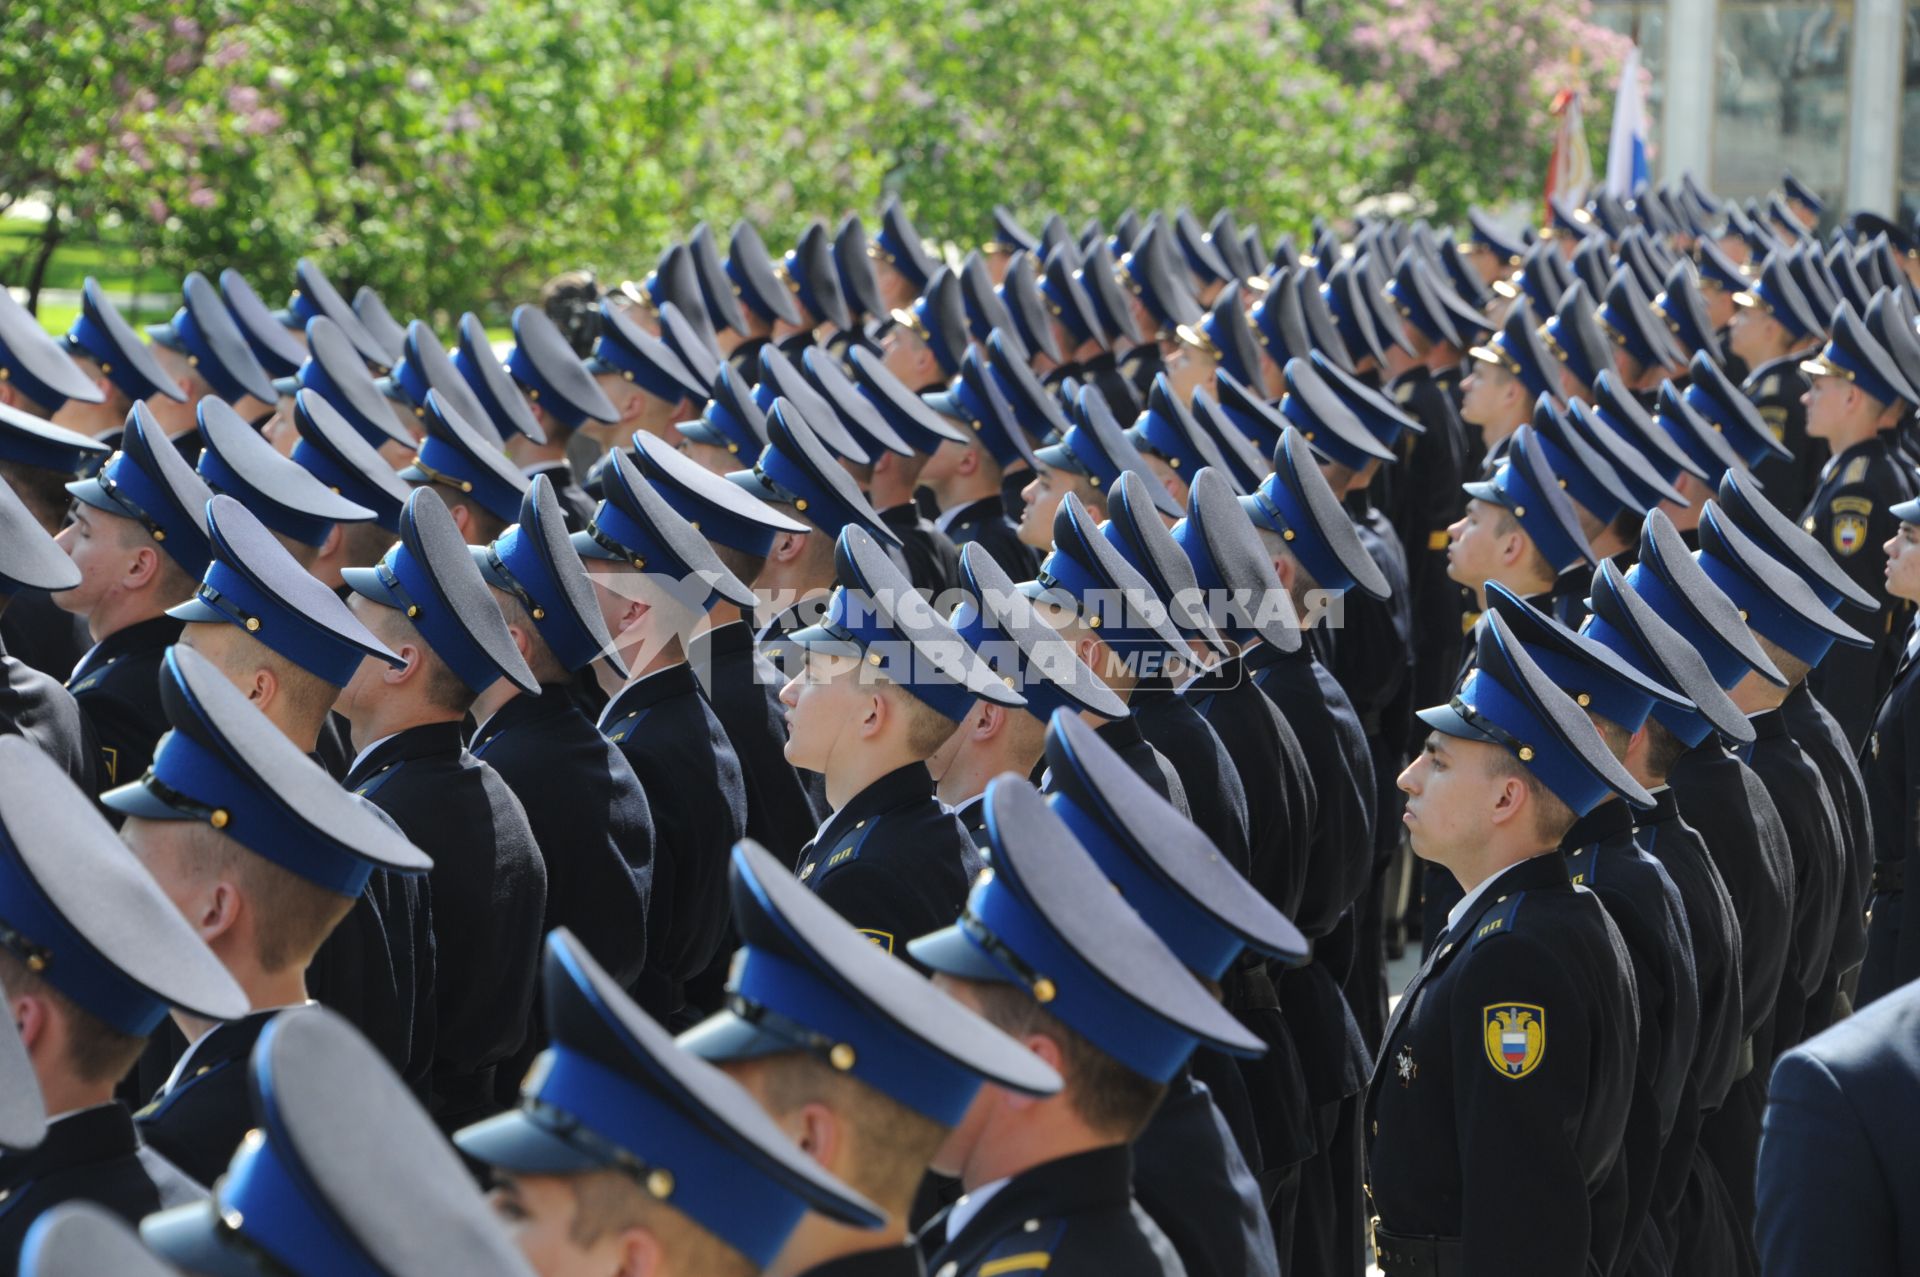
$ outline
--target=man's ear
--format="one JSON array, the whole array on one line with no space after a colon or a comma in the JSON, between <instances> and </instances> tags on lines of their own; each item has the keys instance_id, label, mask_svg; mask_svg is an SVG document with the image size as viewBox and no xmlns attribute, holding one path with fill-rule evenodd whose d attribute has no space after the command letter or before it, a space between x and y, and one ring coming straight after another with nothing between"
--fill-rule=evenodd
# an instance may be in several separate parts
<instances>
[{"instance_id":1,"label":"man's ear","mask_svg":"<svg viewBox=\"0 0 1920 1277\"><path fill-rule=\"evenodd\" d=\"M245 689L249 700L264 711L277 698L278 684L277 675L269 668L263 666L255 669L250 682Z\"/></svg>"},{"instance_id":2,"label":"man's ear","mask_svg":"<svg viewBox=\"0 0 1920 1277\"><path fill-rule=\"evenodd\" d=\"M658 1238L650 1230L640 1227L629 1227L621 1233L619 1241L619 1265L612 1277L667 1277L667 1256Z\"/></svg>"},{"instance_id":3,"label":"man's ear","mask_svg":"<svg viewBox=\"0 0 1920 1277\"><path fill-rule=\"evenodd\" d=\"M955 465L956 473L966 477L979 472L984 463L984 447L976 440L965 449Z\"/></svg>"},{"instance_id":4,"label":"man's ear","mask_svg":"<svg viewBox=\"0 0 1920 1277\"><path fill-rule=\"evenodd\" d=\"M877 737L889 725L894 708L880 687L874 686L862 690L867 704L859 722L860 734L869 739Z\"/></svg>"},{"instance_id":5,"label":"man's ear","mask_svg":"<svg viewBox=\"0 0 1920 1277\"><path fill-rule=\"evenodd\" d=\"M189 919L204 942L210 945L217 939L233 930L238 924L245 909L244 898L236 885L223 879L216 883L203 902L198 917Z\"/></svg>"},{"instance_id":6,"label":"man's ear","mask_svg":"<svg viewBox=\"0 0 1920 1277\"><path fill-rule=\"evenodd\" d=\"M397 642L389 641L388 646L405 662L403 666L397 668L382 660L382 681L390 686L400 686L409 682L423 670L426 652L423 644L416 639Z\"/></svg>"},{"instance_id":7,"label":"man's ear","mask_svg":"<svg viewBox=\"0 0 1920 1277\"><path fill-rule=\"evenodd\" d=\"M319 548L316 558L316 562L337 556L341 553L345 537L344 524L335 523L330 526L326 537Z\"/></svg>"},{"instance_id":8,"label":"man's ear","mask_svg":"<svg viewBox=\"0 0 1920 1277\"><path fill-rule=\"evenodd\" d=\"M32 1053L37 1045L47 1040L54 1030L53 1016L50 1005L44 997L32 995L11 998L8 1009L9 1013L27 1050Z\"/></svg>"},{"instance_id":9,"label":"man's ear","mask_svg":"<svg viewBox=\"0 0 1920 1277\"><path fill-rule=\"evenodd\" d=\"M807 545L806 538L812 533L806 532L790 532L782 531L777 537L769 555L770 559L781 562L792 562L803 554Z\"/></svg>"},{"instance_id":10,"label":"man's ear","mask_svg":"<svg viewBox=\"0 0 1920 1277\"><path fill-rule=\"evenodd\" d=\"M831 1170L836 1168L844 1151L845 1135L841 1119L827 1106L818 1102L809 1102L789 1118L788 1125L797 1127L796 1142L814 1161Z\"/></svg>"},{"instance_id":11,"label":"man's ear","mask_svg":"<svg viewBox=\"0 0 1920 1277\"><path fill-rule=\"evenodd\" d=\"M473 516L471 511L464 502L457 501L446 503L455 524L461 535L463 541L468 539L468 535L472 526Z\"/></svg>"},{"instance_id":12,"label":"man's ear","mask_svg":"<svg viewBox=\"0 0 1920 1277\"><path fill-rule=\"evenodd\" d=\"M122 583L124 587L130 590L142 588L156 578L163 568L162 552L150 537L132 550L131 558Z\"/></svg>"},{"instance_id":13,"label":"man's ear","mask_svg":"<svg viewBox=\"0 0 1920 1277\"><path fill-rule=\"evenodd\" d=\"M1006 727L1008 710L989 701L981 700L975 702L974 709L965 728L971 738L978 741L986 741L996 738Z\"/></svg>"},{"instance_id":14,"label":"man's ear","mask_svg":"<svg viewBox=\"0 0 1920 1277\"><path fill-rule=\"evenodd\" d=\"M1509 824L1527 809L1529 801L1528 786L1521 778L1506 774L1500 780L1492 801L1490 812L1490 821L1497 826Z\"/></svg>"},{"instance_id":15,"label":"man's ear","mask_svg":"<svg viewBox=\"0 0 1920 1277\"><path fill-rule=\"evenodd\" d=\"M508 629L513 641L523 660L530 660L532 652L532 640L527 630L517 625L510 625Z\"/></svg>"},{"instance_id":16,"label":"man's ear","mask_svg":"<svg viewBox=\"0 0 1920 1277\"><path fill-rule=\"evenodd\" d=\"M1298 570L1297 564L1291 554L1280 553L1271 555L1271 563L1283 589L1291 595Z\"/></svg>"}]
</instances>

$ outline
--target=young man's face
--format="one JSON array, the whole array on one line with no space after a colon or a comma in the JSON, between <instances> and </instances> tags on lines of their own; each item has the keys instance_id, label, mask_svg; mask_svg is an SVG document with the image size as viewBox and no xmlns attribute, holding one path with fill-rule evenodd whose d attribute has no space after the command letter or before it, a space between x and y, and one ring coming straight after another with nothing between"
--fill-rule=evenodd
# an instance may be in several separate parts
<instances>
[{"instance_id":1,"label":"young man's face","mask_svg":"<svg viewBox=\"0 0 1920 1277\"><path fill-rule=\"evenodd\" d=\"M118 590L132 568L139 545L133 534L141 530L132 521L75 501L69 523L55 536L58 543L64 548L81 572L81 582L74 588L52 594L57 605L67 612L86 617ZM158 543L154 543L155 552L160 554Z\"/></svg>"},{"instance_id":2,"label":"young man's face","mask_svg":"<svg viewBox=\"0 0 1920 1277\"><path fill-rule=\"evenodd\" d=\"M621 1232L609 1229L585 1246L577 1238L575 1224L579 1203L567 1179L554 1176L511 1176L496 1171L495 1186L489 1194L489 1203L526 1260L541 1277L606 1277L621 1270Z\"/></svg>"},{"instance_id":3,"label":"young man's face","mask_svg":"<svg viewBox=\"0 0 1920 1277\"><path fill-rule=\"evenodd\" d=\"M916 332L904 325L896 324L882 336L883 365L909 388L919 390L943 380L942 371L930 347Z\"/></svg>"},{"instance_id":4,"label":"young man's face","mask_svg":"<svg viewBox=\"0 0 1920 1277\"><path fill-rule=\"evenodd\" d=\"M784 750L786 759L794 766L824 775L852 741L859 722L869 712L875 688L863 683L859 658L808 651L800 670L782 688L779 699L787 709L784 715L789 737Z\"/></svg>"},{"instance_id":5,"label":"young man's face","mask_svg":"<svg viewBox=\"0 0 1920 1277\"><path fill-rule=\"evenodd\" d=\"M1068 473L1041 464L1035 467L1035 476L1021 492L1025 505L1017 530L1020 540L1025 544L1045 552L1052 548L1052 527L1059 505L1069 491L1077 492L1086 500L1088 485Z\"/></svg>"},{"instance_id":6,"label":"young man's face","mask_svg":"<svg viewBox=\"0 0 1920 1277\"><path fill-rule=\"evenodd\" d=\"M1785 335L1782 326L1768 313L1756 306L1736 306L1729 329L1728 343L1732 352L1748 364L1750 370L1773 358Z\"/></svg>"},{"instance_id":7,"label":"young man's face","mask_svg":"<svg viewBox=\"0 0 1920 1277\"><path fill-rule=\"evenodd\" d=\"M1470 742L1435 732L1429 734L1424 748L1398 777L1398 787L1408 795L1403 818L1412 851L1423 859L1449 864L1458 850L1471 848L1484 841L1488 826L1486 818L1493 776L1481 751L1497 747L1478 742Z\"/></svg>"},{"instance_id":8,"label":"young man's face","mask_svg":"<svg viewBox=\"0 0 1920 1277\"><path fill-rule=\"evenodd\" d=\"M1462 381L1461 418L1468 423L1479 426L1504 425L1514 417L1514 400L1519 394L1519 380L1505 369L1484 362L1473 361L1471 374Z\"/></svg>"},{"instance_id":9,"label":"young man's face","mask_svg":"<svg viewBox=\"0 0 1920 1277\"><path fill-rule=\"evenodd\" d=\"M1501 561L1504 538L1499 533L1498 526L1502 521L1500 508L1476 498L1469 500L1466 511L1461 519L1449 527L1448 574L1456 582L1477 590L1495 576Z\"/></svg>"},{"instance_id":10,"label":"young man's face","mask_svg":"<svg viewBox=\"0 0 1920 1277\"><path fill-rule=\"evenodd\" d=\"M1854 414L1862 392L1842 378L1830 375L1819 375L1810 377L1809 388L1801 397L1807 413L1806 422L1809 436L1817 438L1831 438Z\"/></svg>"},{"instance_id":11,"label":"young man's face","mask_svg":"<svg viewBox=\"0 0 1920 1277\"><path fill-rule=\"evenodd\" d=\"M1894 536L1884 544L1883 549L1887 557L1885 572L1889 593L1896 597L1909 600L1920 600L1920 525L1902 521Z\"/></svg>"}]
</instances>

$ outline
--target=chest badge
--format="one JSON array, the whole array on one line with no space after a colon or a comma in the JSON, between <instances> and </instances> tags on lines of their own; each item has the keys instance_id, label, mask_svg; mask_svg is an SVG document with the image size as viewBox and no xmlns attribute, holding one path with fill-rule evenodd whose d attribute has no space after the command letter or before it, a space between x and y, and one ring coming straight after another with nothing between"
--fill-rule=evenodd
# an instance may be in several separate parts
<instances>
[{"instance_id":1,"label":"chest badge","mask_svg":"<svg viewBox=\"0 0 1920 1277\"><path fill-rule=\"evenodd\" d=\"M1403 1044L1395 1060L1395 1069L1402 1088L1408 1088L1417 1075L1419 1067L1413 1056L1410 1045Z\"/></svg>"},{"instance_id":2,"label":"chest badge","mask_svg":"<svg viewBox=\"0 0 1920 1277\"><path fill-rule=\"evenodd\" d=\"M1866 520L1858 515L1849 514L1837 516L1834 520L1831 531L1831 540L1835 553L1844 556L1851 555L1860 550L1867 540L1868 530Z\"/></svg>"},{"instance_id":3,"label":"chest badge","mask_svg":"<svg viewBox=\"0 0 1920 1277\"><path fill-rule=\"evenodd\" d=\"M1483 1032L1486 1055L1491 1065L1501 1076L1516 1079L1525 1077L1537 1068L1545 1057L1545 1009L1535 1004L1510 1003L1489 1005L1483 1008Z\"/></svg>"}]
</instances>

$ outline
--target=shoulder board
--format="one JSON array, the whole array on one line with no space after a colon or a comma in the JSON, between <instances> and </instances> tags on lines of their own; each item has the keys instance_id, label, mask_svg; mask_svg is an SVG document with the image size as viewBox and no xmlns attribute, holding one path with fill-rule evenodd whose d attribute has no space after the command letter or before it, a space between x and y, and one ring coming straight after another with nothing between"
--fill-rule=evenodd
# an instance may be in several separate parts
<instances>
[{"instance_id":1,"label":"shoulder board","mask_svg":"<svg viewBox=\"0 0 1920 1277\"><path fill-rule=\"evenodd\" d=\"M71 693L77 695L95 688L103 681L106 676L122 658L116 655L68 687Z\"/></svg>"},{"instance_id":2,"label":"shoulder board","mask_svg":"<svg viewBox=\"0 0 1920 1277\"><path fill-rule=\"evenodd\" d=\"M1872 458L1865 456L1853 458L1845 468L1840 479L1841 484L1850 485L1862 482L1865 478Z\"/></svg>"},{"instance_id":3,"label":"shoulder board","mask_svg":"<svg viewBox=\"0 0 1920 1277\"><path fill-rule=\"evenodd\" d=\"M399 760L388 764L368 778L353 790L354 794L363 798L371 797L375 793L399 771Z\"/></svg>"},{"instance_id":4,"label":"shoulder board","mask_svg":"<svg viewBox=\"0 0 1920 1277\"><path fill-rule=\"evenodd\" d=\"M237 1061L233 1059L225 1059L200 1067L182 1079L164 1095L157 1098L136 1112L134 1117L137 1122L151 1121L161 1116L186 1093L210 1076L223 1070ZM249 1056L240 1056L239 1061L244 1062Z\"/></svg>"},{"instance_id":5,"label":"shoulder board","mask_svg":"<svg viewBox=\"0 0 1920 1277\"><path fill-rule=\"evenodd\" d=\"M1020 1231L1000 1240L988 1251L975 1271L975 1277L1001 1277L1005 1275L1041 1272L1049 1268L1053 1254L1066 1230L1066 1221L1031 1219L1024 1224Z\"/></svg>"},{"instance_id":6,"label":"shoulder board","mask_svg":"<svg viewBox=\"0 0 1920 1277\"><path fill-rule=\"evenodd\" d=\"M1394 387L1394 397L1397 403L1403 406L1411 402L1416 394L1416 385L1411 381L1404 381Z\"/></svg>"},{"instance_id":7,"label":"shoulder board","mask_svg":"<svg viewBox=\"0 0 1920 1277\"><path fill-rule=\"evenodd\" d=\"M1482 914L1466 946L1469 951L1493 937L1508 934L1514 929L1515 921L1526 893L1522 891L1511 893Z\"/></svg>"}]
</instances>

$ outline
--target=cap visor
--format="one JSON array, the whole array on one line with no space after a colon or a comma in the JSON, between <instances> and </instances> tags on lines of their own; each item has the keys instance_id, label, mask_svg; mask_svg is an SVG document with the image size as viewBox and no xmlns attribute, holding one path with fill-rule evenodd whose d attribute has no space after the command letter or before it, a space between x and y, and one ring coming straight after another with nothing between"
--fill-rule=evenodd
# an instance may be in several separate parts
<instances>
[{"instance_id":1,"label":"cap visor","mask_svg":"<svg viewBox=\"0 0 1920 1277\"><path fill-rule=\"evenodd\" d=\"M1804 360L1799 363L1799 370L1809 376L1833 376L1846 377L1845 373L1822 357L1817 356L1810 359Z\"/></svg>"},{"instance_id":2,"label":"cap visor","mask_svg":"<svg viewBox=\"0 0 1920 1277\"><path fill-rule=\"evenodd\" d=\"M1449 704L1430 707L1416 712L1416 717L1430 728L1448 737L1498 744L1494 738L1469 724Z\"/></svg>"},{"instance_id":3,"label":"cap visor","mask_svg":"<svg viewBox=\"0 0 1920 1277\"><path fill-rule=\"evenodd\" d=\"M610 561L625 561L621 556L617 556L593 538L591 534L583 530L570 534L570 540L576 552L584 559L596 559Z\"/></svg>"},{"instance_id":4,"label":"cap visor","mask_svg":"<svg viewBox=\"0 0 1920 1277\"><path fill-rule=\"evenodd\" d=\"M302 386L297 376L290 376L273 380L272 384L279 397L293 397Z\"/></svg>"},{"instance_id":5,"label":"cap visor","mask_svg":"<svg viewBox=\"0 0 1920 1277\"><path fill-rule=\"evenodd\" d=\"M991 983L1009 983L1009 974L996 963L957 926L951 926L908 942L908 953L917 961L932 970L959 978Z\"/></svg>"},{"instance_id":6,"label":"cap visor","mask_svg":"<svg viewBox=\"0 0 1920 1277\"><path fill-rule=\"evenodd\" d=\"M1469 357L1474 360L1488 364L1499 365L1503 362L1497 352L1484 345L1475 345L1469 349Z\"/></svg>"},{"instance_id":7,"label":"cap visor","mask_svg":"<svg viewBox=\"0 0 1920 1277\"><path fill-rule=\"evenodd\" d=\"M376 570L368 567L350 567L342 569L343 582L355 593L367 598L373 602L398 609L402 606L397 597L382 583Z\"/></svg>"},{"instance_id":8,"label":"cap visor","mask_svg":"<svg viewBox=\"0 0 1920 1277\"><path fill-rule=\"evenodd\" d=\"M543 1175L577 1174L601 1168L605 1163L547 1131L516 1109L490 1118L456 1132L451 1139L456 1147L467 1156L512 1173Z\"/></svg>"},{"instance_id":9,"label":"cap visor","mask_svg":"<svg viewBox=\"0 0 1920 1277\"><path fill-rule=\"evenodd\" d=\"M1049 444L1036 450L1034 455L1037 461L1048 468L1061 470L1070 473L1085 476L1087 472L1062 444Z\"/></svg>"},{"instance_id":10,"label":"cap visor","mask_svg":"<svg viewBox=\"0 0 1920 1277\"><path fill-rule=\"evenodd\" d=\"M163 802L137 779L104 792L99 800L102 805L124 815L159 821L180 821L188 818Z\"/></svg>"},{"instance_id":11,"label":"cap visor","mask_svg":"<svg viewBox=\"0 0 1920 1277\"><path fill-rule=\"evenodd\" d=\"M107 496L104 489L96 477L70 482L64 485L69 494L79 501L92 507L125 518L126 511Z\"/></svg>"},{"instance_id":12,"label":"cap visor","mask_svg":"<svg viewBox=\"0 0 1920 1277\"><path fill-rule=\"evenodd\" d=\"M165 615L187 623L230 623L229 618L207 603L196 594L184 602L168 609Z\"/></svg>"},{"instance_id":13,"label":"cap visor","mask_svg":"<svg viewBox=\"0 0 1920 1277\"><path fill-rule=\"evenodd\" d=\"M729 1011L720 1011L677 1036L677 1044L694 1056L715 1063L758 1058L795 1050L793 1041L766 1032Z\"/></svg>"},{"instance_id":14,"label":"cap visor","mask_svg":"<svg viewBox=\"0 0 1920 1277\"><path fill-rule=\"evenodd\" d=\"M1072 612L1078 612L1078 600L1064 589L1046 586L1037 580L1016 582L1015 589L1027 598Z\"/></svg>"},{"instance_id":15,"label":"cap visor","mask_svg":"<svg viewBox=\"0 0 1920 1277\"><path fill-rule=\"evenodd\" d=\"M1731 300L1737 305L1748 308L1755 307L1758 303L1752 293L1743 290L1732 294Z\"/></svg>"},{"instance_id":16,"label":"cap visor","mask_svg":"<svg viewBox=\"0 0 1920 1277\"><path fill-rule=\"evenodd\" d=\"M950 391L940 391L923 394L921 397L923 402L935 411L949 417L965 420L965 414Z\"/></svg>"},{"instance_id":17,"label":"cap visor","mask_svg":"<svg viewBox=\"0 0 1920 1277\"><path fill-rule=\"evenodd\" d=\"M1505 505L1502 494L1496 485L1490 480L1475 480L1461 484L1462 489L1469 497L1497 505Z\"/></svg>"},{"instance_id":18,"label":"cap visor","mask_svg":"<svg viewBox=\"0 0 1920 1277\"><path fill-rule=\"evenodd\" d=\"M224 1245L225 1230L218 1221L214 1201L205 1200L150 1215L139 1223L141 1241L157 1255L187 1272L206 1277L256 1277L260 1270L255 1266L249 1248Z\"/></svg>"},{"instance_id":19,"label":"cap visor","mask_svg":"<svg viewBox=\"0 0 1920 1277\"><path fill-rule=\"evenodd\" d=\"M812 652L858 660L864 654L859 645L835 635L822 626L805 626L786 635L784 640L787 644Z\"/></svg>"},{"instance_id":20,"label":"cap visor","mask_svg":"<svg viewBox=\"0 0 1920 1277\"><path fill-rule=\"evenodd\" d=\"M376 380L376 386L387 399L405 406L411 406L411 400L398 385L391 375L381 377ZM275 381L276 389L280 383Z\"/></svg>"}]
</instances>

